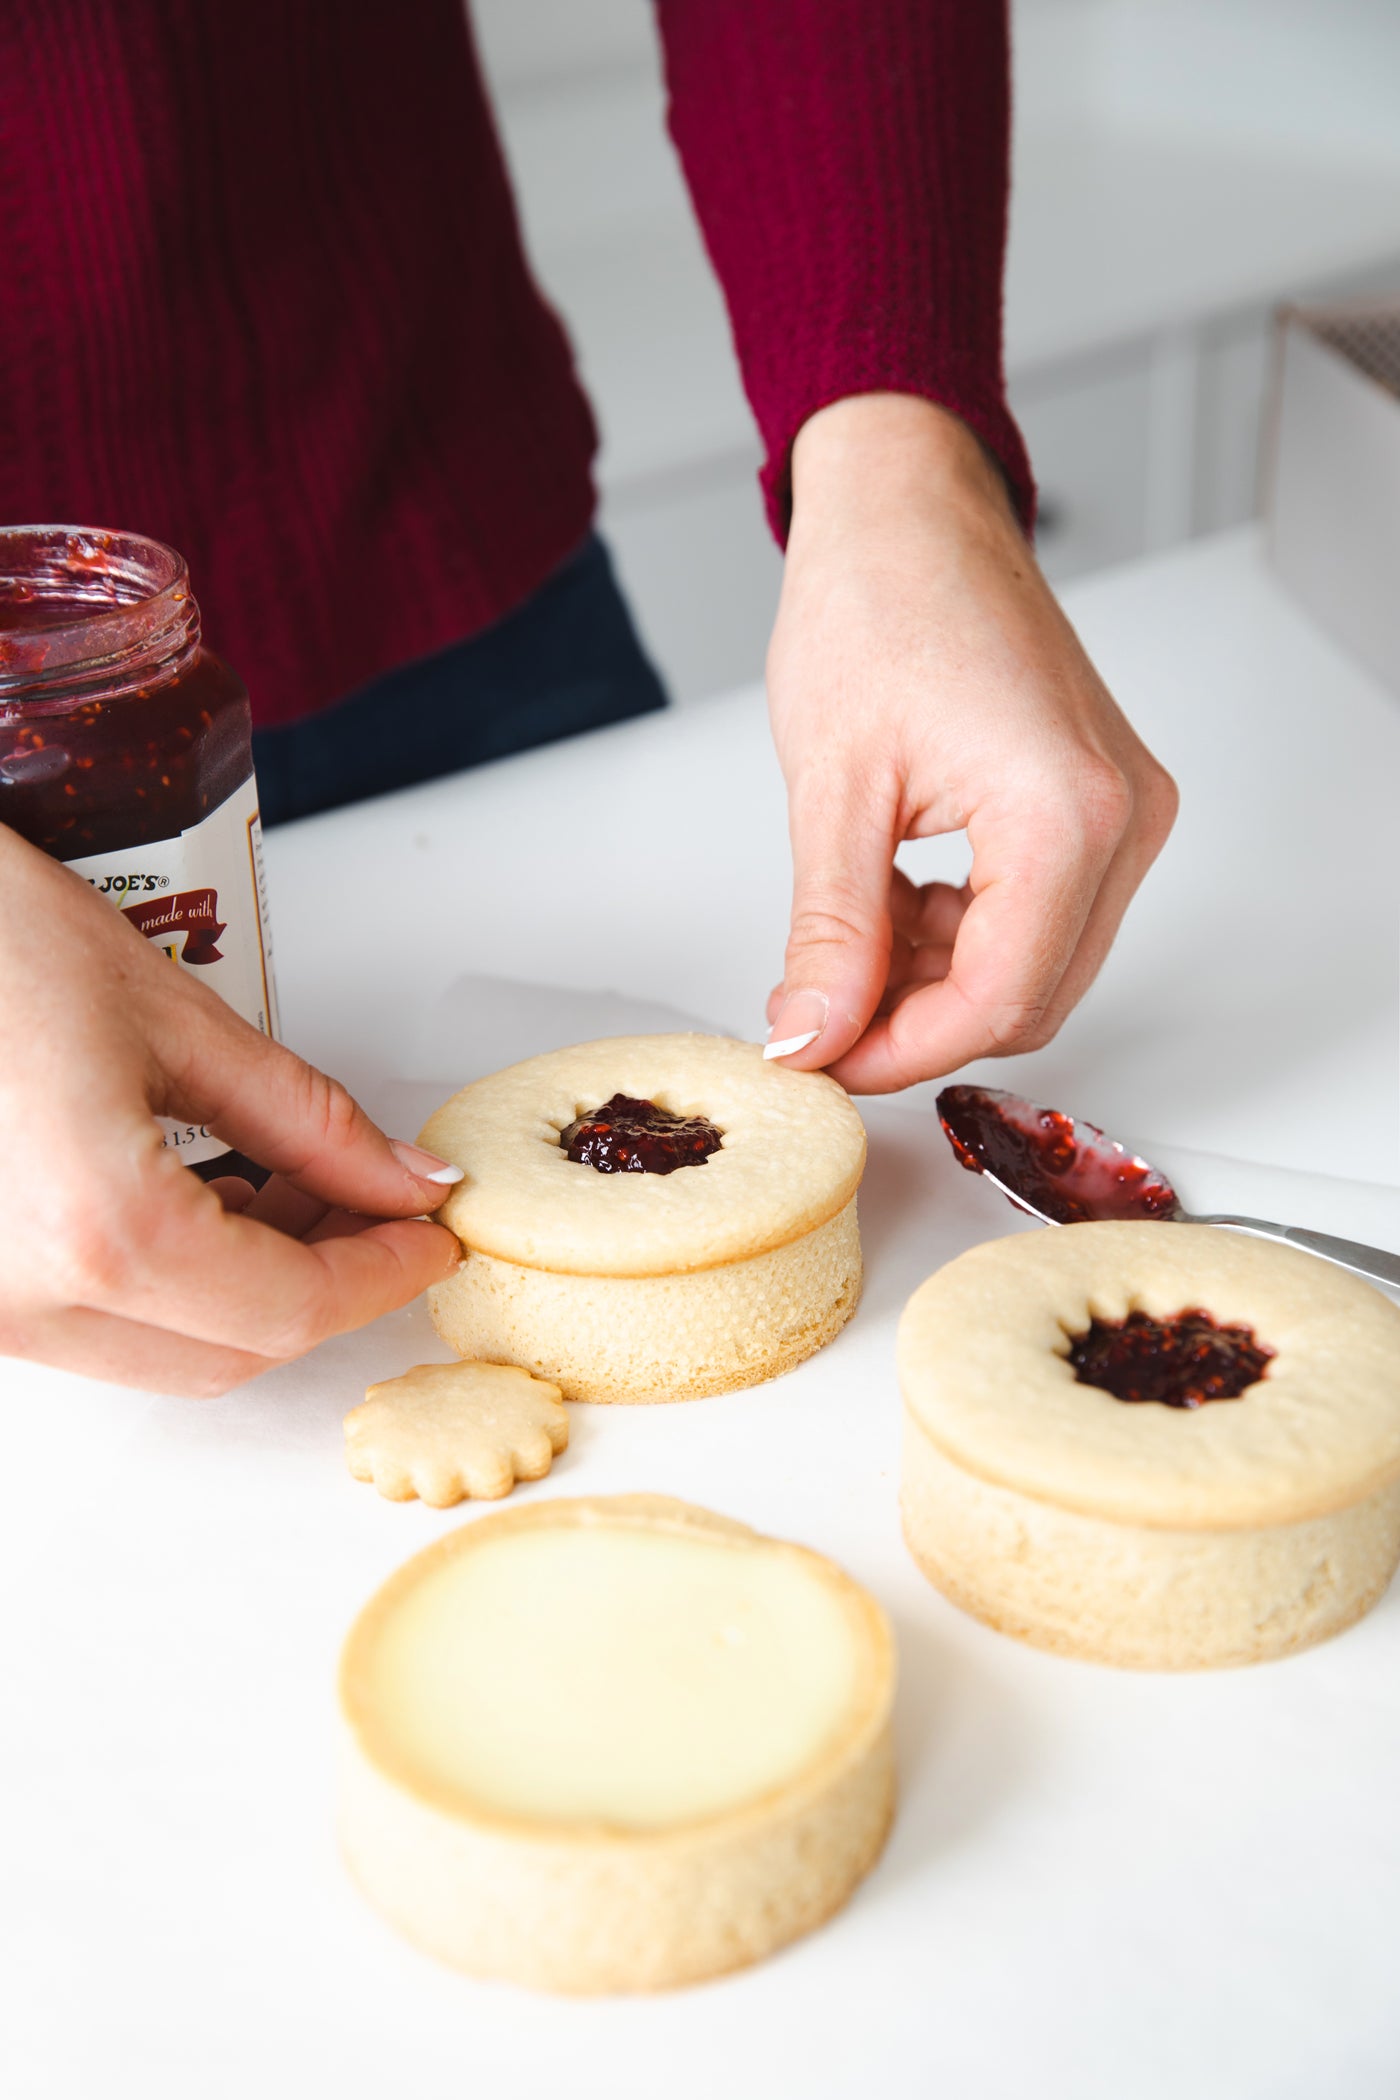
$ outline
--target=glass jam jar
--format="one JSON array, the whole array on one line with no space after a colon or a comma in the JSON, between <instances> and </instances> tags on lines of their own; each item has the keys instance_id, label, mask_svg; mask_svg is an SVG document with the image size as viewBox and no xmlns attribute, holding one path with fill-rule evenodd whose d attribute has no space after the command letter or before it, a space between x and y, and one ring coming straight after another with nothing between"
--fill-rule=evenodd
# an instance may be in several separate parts
<instances>
[{"instance_id":1,"label":"glass jam jar","mask_svg":"<svg viewBox=\"0 0 1400 2100\"><path fill-rule=\"evenodd\" d=\"M229 667L202 645L199 614L183 557L165 545L133 534L59 526L0 528L0 821L77 872L181 968L188 969L261 1031L275 1037L278 1029L247 691ZM249 1165L205 1127L160 1118L166 1143L205 1179Z\"/></svg>"}]
</instances>

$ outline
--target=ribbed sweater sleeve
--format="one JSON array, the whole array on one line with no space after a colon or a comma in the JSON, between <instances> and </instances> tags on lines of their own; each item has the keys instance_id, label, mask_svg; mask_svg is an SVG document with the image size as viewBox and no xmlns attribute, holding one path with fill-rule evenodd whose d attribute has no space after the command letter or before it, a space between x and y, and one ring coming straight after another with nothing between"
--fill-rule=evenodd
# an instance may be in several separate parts
<instances>
[{"instance_id":1,"label":"ribbed sweater sleeve","mask_svg":"<svg viewBox=\"0 0 1400 2100\"><path fill-rule=\"evenodd\" d=\"M669 92L669 124L727 302L744 381L766 452L761 482L775 534L784 539L790 515L790 452L797 430L819 407L854 393L897 390L939 402L963 418L1000 461L1027 526L1034 515L1034 486L1024 443L1005 401L1001 311L1009 172L1009 56L1005 0L656 0Z\"/></svg>"}]
</instances>

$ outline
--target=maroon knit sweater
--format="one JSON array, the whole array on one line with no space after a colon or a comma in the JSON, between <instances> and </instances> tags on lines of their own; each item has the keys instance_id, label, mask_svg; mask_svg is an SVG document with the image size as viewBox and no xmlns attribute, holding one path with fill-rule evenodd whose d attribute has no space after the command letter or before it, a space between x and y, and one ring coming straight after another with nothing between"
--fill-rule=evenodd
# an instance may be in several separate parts
<instances>
[{"instance_id":1,"label":"maroon knit sweater","mask_svg":"<svg viewBox=\"0 0 1400 2100\"><path fill-rule=\"evenodd\" d=\"M397 0L392 9L318 0L19 0L0 14L0 193L5 199L5 290L0 302L0 513L7 522L71 521L140 529L186 553L210 638L241 669L264 725L329 704L382 671L478 631L521 601L584 537L592 515L594 428L561 327L533 284L461 0ZM1008 159L1006 24L1001 0L659 0L673 132L729 306L743 375L768 457L762 478L776 532L786 528L789 446L806 415L850 392L895 388L941 401L960 413L999 457L1028 516L1029 466L1004 400L999 325Z\"/></svg>"}]
</instances>

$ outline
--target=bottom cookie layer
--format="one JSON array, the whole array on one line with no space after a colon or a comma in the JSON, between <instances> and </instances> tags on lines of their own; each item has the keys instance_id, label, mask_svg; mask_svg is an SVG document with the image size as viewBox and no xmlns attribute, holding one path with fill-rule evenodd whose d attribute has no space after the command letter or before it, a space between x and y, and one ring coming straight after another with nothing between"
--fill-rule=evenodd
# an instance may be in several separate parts
<instances>
[{"instance_id":1,"label":"bottom cookie layer","mask_svg":"<svg viewBox=\"0 0 1400 2100\"><path fill-rule=\"evenodd\" d=\"M854 1196L833 1219L787 1245L744 1261L688 1273L653 1277L596 1277L537 1270L469 1251L457 1273L427 1294L431 1316L441 1336L463 1357L518 1365L558 1385L568 1399L608 1403L650 1403L701 1397L759 1384L792 1368L833 1339L857 1307L863 1276Z\"/></svg>"},{"instance_id":2,"label":"bottom cookie layer","mask_svg":"<svg viewBox=\"0 0 1400 2100\"><path fill-rule=\"evenodd\" d=\"M1278 1658L1326 1639L1359 1619L1381 1596L1400 1561L1400 1481L1343 1510L1298 1524L1228 1530L1154 1529L1085 1516L984 1481L950 1461L906 1412L901 1497L905 1538L922 1571L953 1603L1001 1631L1041 1648L1113 1666L1164 1671L1227 1667Z\"/></svg>"},{"instance_id":3,"label":"bottom cookie layer","mask_svg":"<svg viewBox=\"0 0 1400 2100\"><path fill-rule=\"evenodd\" d=\"M683 1837L634 1843L543 1835L531 1843L445 1820L394 1788L349 1741L341 1765L341 1831L347 1862L362 1891L419 1948L471 1974L574 1995L652 1991L695 1982L757 1961L829 1919L879 1857L894 1813L893 1759L887 1727L877 1745L822 1794L770 1822L737 1831L720 1842Z\"/></svg>"},{"instance_id":4,"label":"bottom cookie layer","mask_svg":"<svg viewBox=\"0 0 1400 2100\"><path fill-rule=\"evenodd\" d=\"M878 1856L894 1810L891 1720L896 1661L889 1627L873 1597L822 1556L665 1497L625 1496L539 1501L450 1531L391 1576L358 1616L342 1655L340 1837L352 1874L374 1906L419 1947L470 1973L566 1993L634 1992L677 1986L733 1969L774 1951L837 1911Z\"/></svg>"}]
</instances>

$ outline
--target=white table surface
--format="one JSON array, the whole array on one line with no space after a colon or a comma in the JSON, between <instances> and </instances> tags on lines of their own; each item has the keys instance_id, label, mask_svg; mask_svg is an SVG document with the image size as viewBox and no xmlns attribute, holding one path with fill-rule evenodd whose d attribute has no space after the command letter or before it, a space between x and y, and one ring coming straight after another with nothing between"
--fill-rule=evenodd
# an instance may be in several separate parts
<instances>
[{"instance_id":1,"label":"white table surface","mask_svg":"<svg viewBox=\"0 0 1400 2100\"><path fill-rule=\"evenodd\" d=\"M148 1399L13 1365L0 1381L0 1519L7 1693L0 1742L5 1864L0 1870L0 2086L19 2095L458 2094L908 2096L1268 2100L1392 2100L1400 2081L1394 1890L1400 1877L1400 1595L1339 1641L1282 1665L1186 1680L1104 1672L1028 1652L963 1618L923 1584L898 1541L892 1327L908 1290L960 1246L1019 1224L989 1191L954 1169L920 1094L871 1106L872 1164L862 1202L869 1292L856 1322L809 1366L757 1392L650 1411L572 1409L572 1448L531 1495L643 1487L678 1493L830 1550L887 1603L901 1643L901 1810L886 1858L832 1926L746 1975L652 2000L567 2004L459 1979L401 1946L350 1889L334 1854L329 1787L334 1656L354 1610L406 1554L475 1513L386 1505L342 1470L339 1421L369 1379L443 1352L415 1307L215 1404ZM1311 1221L1397 1244L1394 808L1400 713L1278 597L1242 538L1099 580L1072 593L1072 610L1126 705L1183 781L1184 818L1096 993L1056 1044L1015 1073L1047 1098L1162 1143L1189 1199L1300 1206ZM780 799L755 697L738 695L273 835L269 849L287 1034L405 1128L443 1085L523 1049L649 1018L645 1001L752 1034L781 949L786 882ZM1319 1162L1359 1186L1301 1177Z\"/></svg>"}]
</instances>

